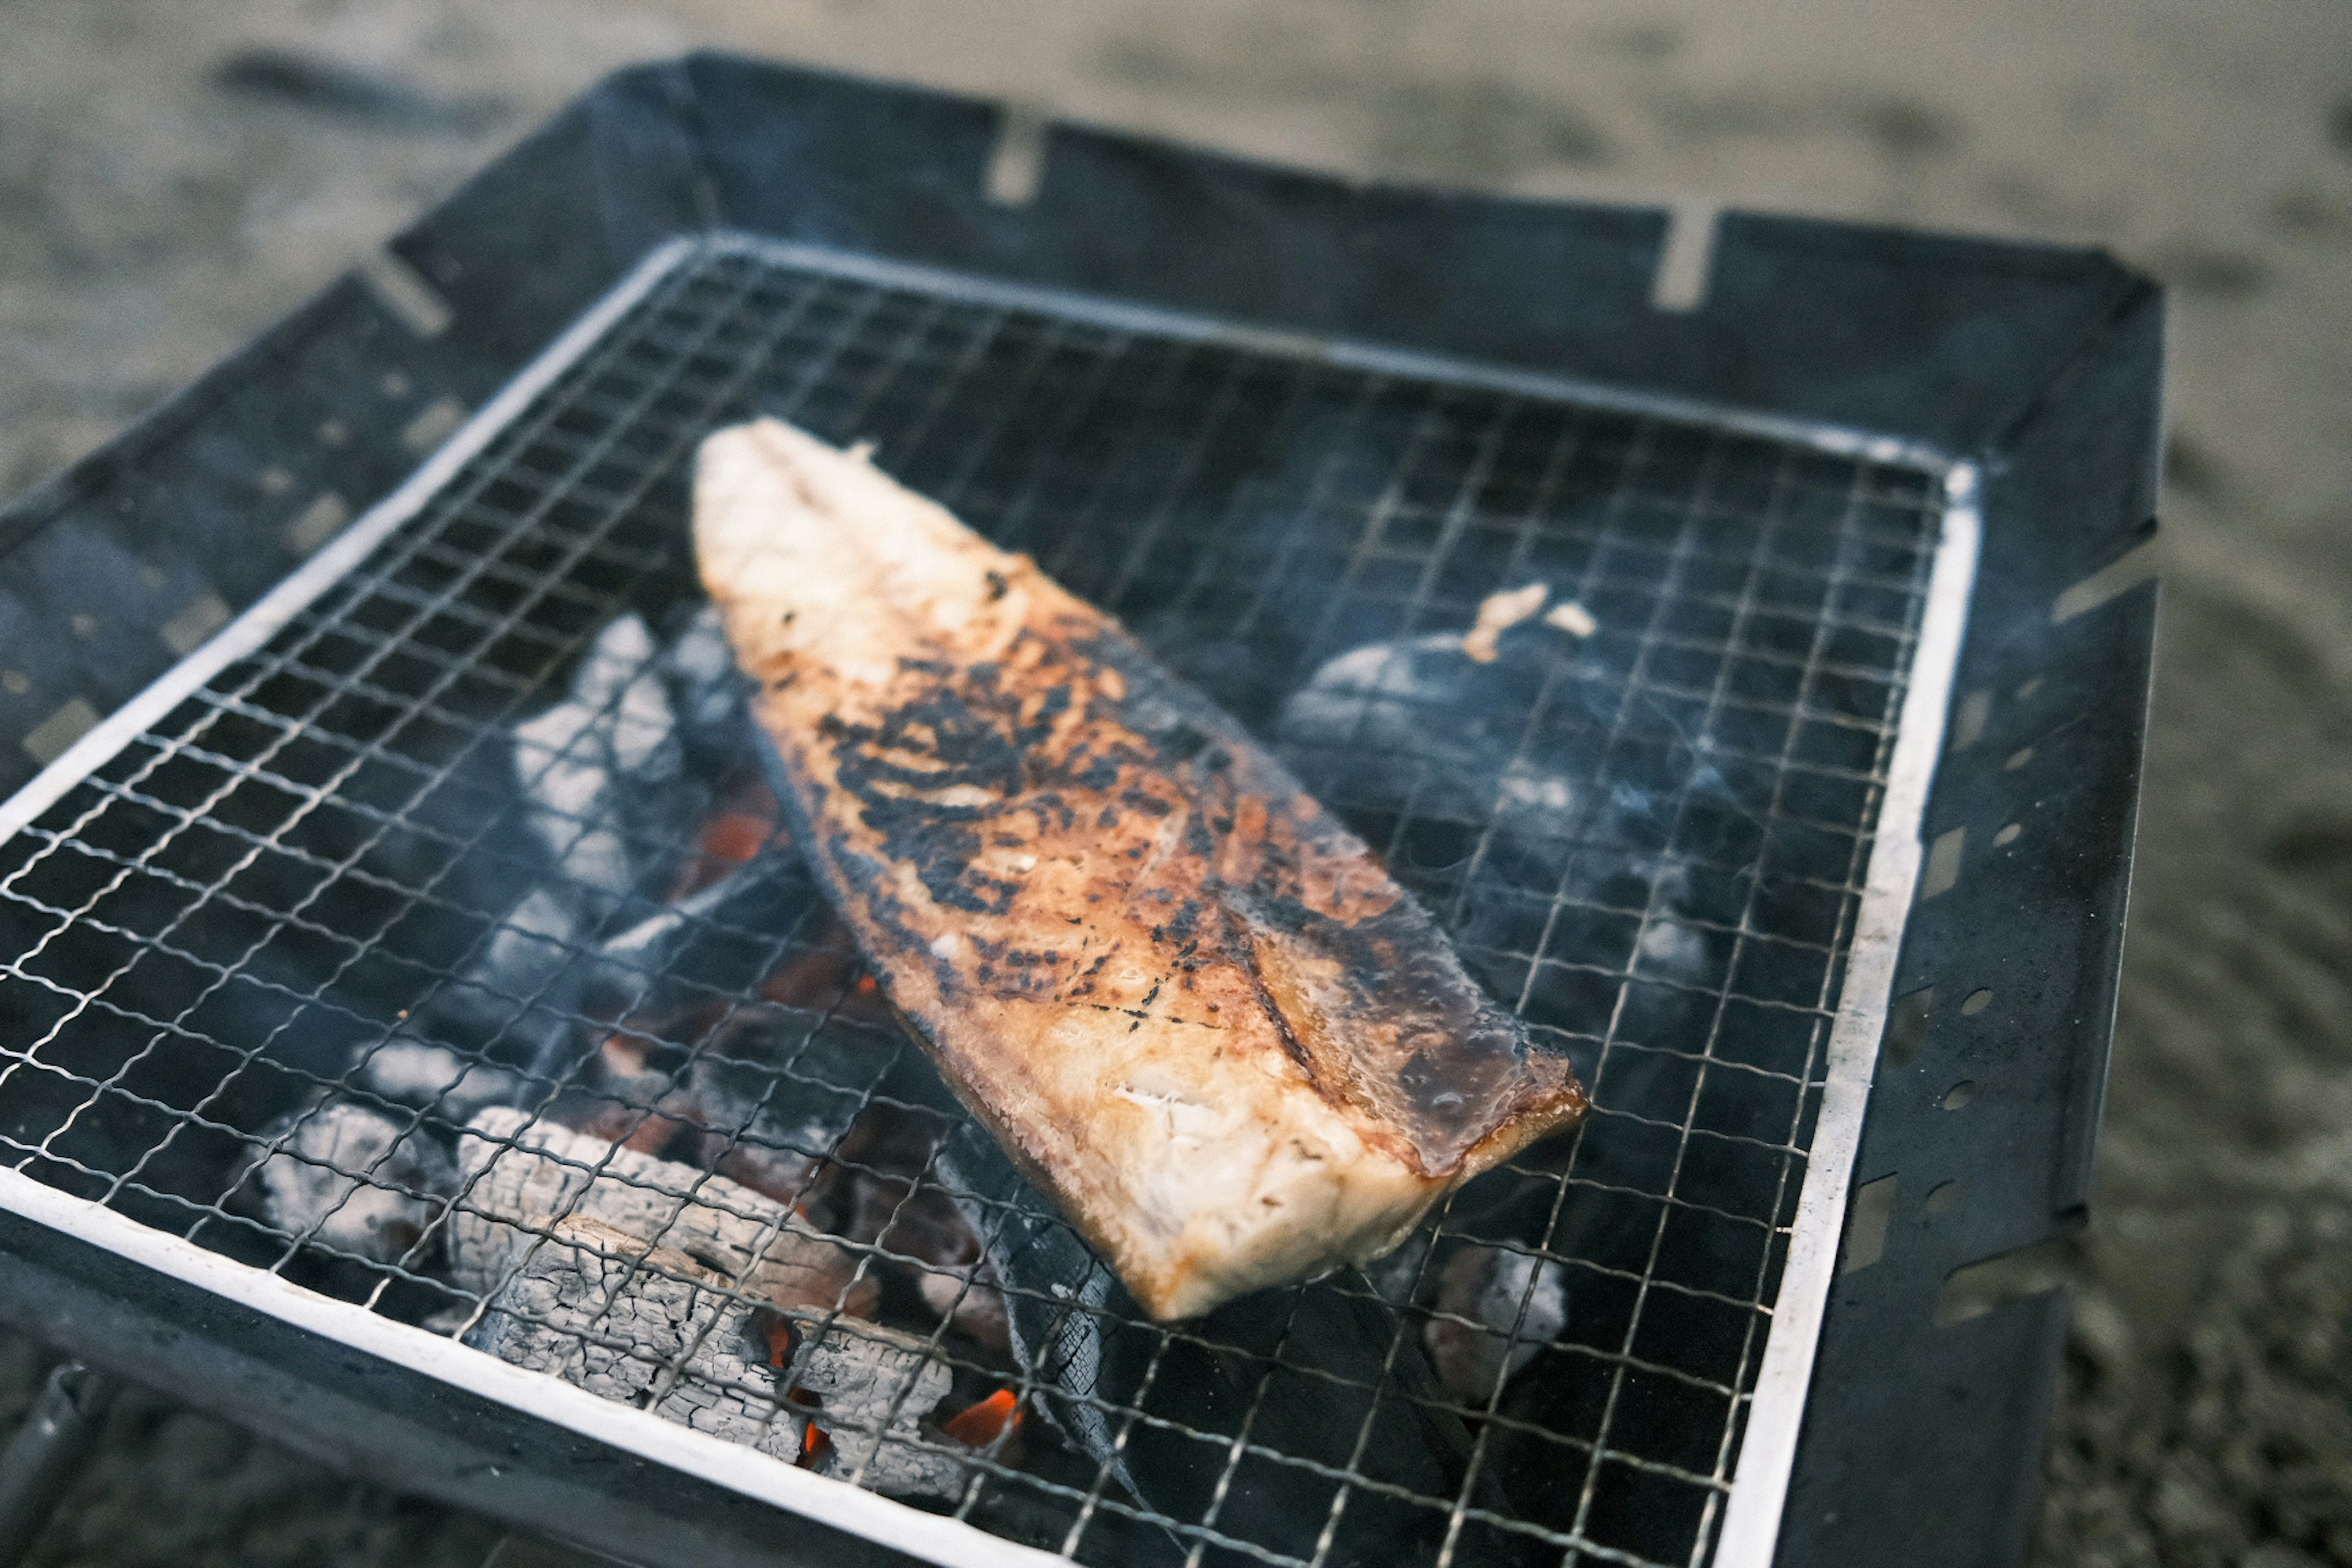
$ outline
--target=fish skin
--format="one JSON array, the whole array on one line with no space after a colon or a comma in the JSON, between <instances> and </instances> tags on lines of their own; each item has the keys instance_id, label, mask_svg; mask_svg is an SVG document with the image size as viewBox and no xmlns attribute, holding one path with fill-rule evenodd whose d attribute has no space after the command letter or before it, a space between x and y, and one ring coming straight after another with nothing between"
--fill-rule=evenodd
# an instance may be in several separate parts
<instances>
[{"instance_id":1,"label":"fish skin","mask_svg":"<svg viewBox=\"0 0 2352 1568\"><path fill-rule=\"evenodd\" d=\"M1564 1060L1532 1050L1518 1022L1482 994L1435 924L1358 840L1229 716L1168 672L1120 625L871 466L777 421L762 420L710 436L698 453L694 509L697 556L778 758L794 835L889 995L969 1108L1107 1259L1144 1310L1161 1321L1193 1317L1241 1294L1380 1257L1447 1190L1582 1116L1587 1100Z\"/></svg>"}]
</instances>

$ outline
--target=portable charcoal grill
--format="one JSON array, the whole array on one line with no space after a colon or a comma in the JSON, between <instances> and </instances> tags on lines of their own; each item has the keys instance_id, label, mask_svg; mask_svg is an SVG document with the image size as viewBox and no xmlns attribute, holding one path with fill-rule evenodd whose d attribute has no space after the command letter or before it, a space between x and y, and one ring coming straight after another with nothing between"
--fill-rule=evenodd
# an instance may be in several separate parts
<instances>
[{"instance_id":1,"label":"portable charcoal grill","mask_svg":"<svg viewBox=\"0 0 2352 1568\"><path fill-rule=\"evenodd\" d=\"M2131 568L2153 512L2159 298L2097 255L1807 223L1363 188L1013 116L961 100L708 56L617 76L265 339L6 515L0 716L24 741L2 821L0 1309L64 1349L384 1479L649 1563L1797 1563L1999 1561L2021 1545L2063 1304L2042 1261L2083 1211L2114 995L2154 602ZM758 412L877 447L882 466L1117 615L1283 753L1447 924L1475 972L1593 1088L1589 1125L1466 1188L1391 1260L1165 1331L1148 1324L964 1117L869 997L784 838L692 579L685 486L698 437ZM1459 650L1482 602L1538 582L1546 599L1479 663Z\"/></svg>"}]
</instances>

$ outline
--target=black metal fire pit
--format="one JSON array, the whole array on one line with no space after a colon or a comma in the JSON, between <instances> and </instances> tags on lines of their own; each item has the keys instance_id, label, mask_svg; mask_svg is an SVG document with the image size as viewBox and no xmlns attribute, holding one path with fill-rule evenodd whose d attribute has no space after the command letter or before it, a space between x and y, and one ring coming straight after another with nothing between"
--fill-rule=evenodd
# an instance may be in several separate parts
<instances>
[{"instance_id":1,"label":"black metal fire pit","mask_svg":"<svg viewBox=\"0 0 2352 1568\"><path fill-rule=\"evenodd\" d=\"M5 513L0 715L25 744L0 760L0 1311L66 1349L395 1482L652 1563L1982 1563L2021 1544L2063 1301L2036 1261L2082 1215L2114 996L2154 603L2127 558L2151 524L2159 312L2156 290L2096 255L1806 223L1370 189L1002 115L985 104L709 57L616 77L337 286L115 443ZM685 481L700 436L760 413L877 448L881 465L1118 616L1283 754L1445 923L1472 970L1595 1090L1589 1125L1467 1187L1387 1262L1155 1327L977 1131L889 1021L792 851L691 568ZM1499 603L1523 611L1483 648L1464 634Z\"/></svg>"}]
</instances>

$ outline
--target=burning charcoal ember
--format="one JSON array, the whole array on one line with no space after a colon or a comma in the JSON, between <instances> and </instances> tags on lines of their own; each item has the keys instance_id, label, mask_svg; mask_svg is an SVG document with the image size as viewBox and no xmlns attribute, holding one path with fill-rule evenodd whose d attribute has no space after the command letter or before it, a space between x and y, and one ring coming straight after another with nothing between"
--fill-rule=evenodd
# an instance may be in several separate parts
<instances>
[{"instance_id":1,"label":"burning charcoal ember","mask_svg":"<svg viewBox=\"0 0 2352 1568\"><path fill-rule=\"evenodd\" d=\"M272 1226L299 1240L376 1263L399 1258L419 1241L457 1182L447 1153L427 1135L413 1130L411 1121L352 1102L333 1101L268 1125L260 1136L278 1145L250 1173L260 1190L265 1214Z\"/></svg>"},{"instance_id":2,"label":"burning charcoal ember","mask_svg":"<svg viewBox=\"0 0 2352 1568\"><path fill-rule=\"evenodd\" d=\"M688 1256L749 1296L783 1308L869 1315L879 1290L853 1252L815 1231L782 1205L726 1178L531 1119L527 1112L501 1107L478 1116L459 1141L461 1197L448 1222L452 1279L463 1289L484 1297L496 1293L559 1220L593 1220L626 1236Z\"/></svg>"},{"instance_id":3,"label":"burning charcoal ember","mask_svg":"<svg viewBox=\"0 0 2352 1568\"><path fill-rule=\"evenodd\" d=\"M791 840L781 826L781 810L772 790L761 774L746 772L725 782L715 805L702 821L691 856L680 868L669 896L673 901L685 899L727 879L768 850L787 847Z\"/></svg>"},{"instance_id":4,"label":"burning charcoal ember","mask_svg":"<svg viewBox=\"0 0 2352 1568\"><path fill-rule=\"evenodd\" d=\"M509 1361L715 1435L898 1497L950 1500L960 1495L965 1475L952 1443L925 1425L951 1385L952 1373L920 1339L835 1316L831 1303L809 1300L805 1276L778 1266L777 1243L799 1242L779 1209L754 1217L659 1197L626 1183L699 1174L620 1151L604 1174L621 1176L622 1193L602 1197L603 1177L581 1189L548 1161L525 1178L529 1204L572 1199L569 1211L506 1237L474 1233L454 1248L462 1284L499 1277L469 1343ZM718 1193L731 1207L751 1194ZM513 1195L495 1179L485 1184L495 1195Z\"/></svg>"},{"instance_id":5,"label":"burning charcoal ember","mask_svg":"<svg viewBox=\"0 0 2352 1568\"><path fill-rule=\"evenodd\" d=\"M827 1157L848 1131L898 1047L840 1029L812 1029L807 1022L770 1005L721 1006L716 1025L679 1031L700 1041L693 1047L670 1045L646 1028L614 1030L576 1078L580 1088L548 1108L551 1119L646 1153L658 1154L709 1169L803 1214L822 1211L843 1172Z\"/></svg>"},{"instance_id":6,"label":"burning charcoal ember","mask_svg":"<svg viewBox=\"0 0 2352 1568\"><path fill-rule=\"evenodd\" d=\"M631 900L675 895L724 876L709 851L740 848L765 788L747 749L749 734L725 638L705 613L664 648L640 616L625 615L604 626L575 669L566 699L515 726L510 773L530 836L551 859L553 877L524 892L455 984L442 988L420 1012L419 1024L429 1036L482 1043L503 1036L520 1059L546 1050L567 1031L562 1019L582 978L567 973L613 915ZM716 837L679 852L688 825L709 819L714 781L740 781Z\"/></svg>"},{"instance_id":7,"label":"burning charcoal ember","mask_svg":"<svg viewBox=\"0 0 2352 1568\"><path fill-rule=\"evenodd\" d=\"M759 989L764 999L782 1005L823 1012L847 1022L888 1024L897 1031L887 1002L864 967L848 928L827 908L811 943L796 948L762 980Z\"/></svg>"},{"instance_id":8,"label":"burning charcoal ember","mask_svg":"<svg viewBox=\"0 0 2352 1568\"><path fill-rule=\"evenodd\" d=\"M1475 1410L1499 1396L1502 1387L1560 1334L1567 1325L1568 1294L1564 1274L1559 1263L1508 1247L1467 1243L1452 1253L1440 1275L1434 1316L1424 1326L1423 1338L1439 1381L1452 1398Z\"/></svg>"},{"instance_id":9,"label":"burning charcoal ember","mask_svg":"<svg viewBox=\"0 0 2352 1568\"><path fill-rule=\"evenodd\" d=\"M911 1287L925 1307L997 1356L1011 1357L1012 1345L1004 1300L974 1220L957 1199L954 1181L937 1167L937 1155L949 1126L937 1117L878 1103L865 1110L840 1145L839 1159L850 1168L840 1230L849 1239L880 1247L884 1268Z\"/></svg>"},{"instance_id":10,"label":"burning charcoal ember","mask_svg":"<svg viewBox=\"0 0 2352 1568\"><path fill-rule=\"evenodd\" d=\"M1012 1389L1003 1389L939 1424L942 1434L968 1448L990 1451L1003 1463L1017 1463L1020 1436L1024 1418L1018 1397Z\"/></svg>"},{"instance_id":11,"label":"burning charcoal ember","mask_svg":"<svg viewBox=\"0 0 2352 1568\"><path fill-rule=\"evenodd\" d=\"M927 1419L948 1394L953 1376L923 1340L873 1325L844 1322L804 1343L789 1366L787 1400L825 1435L825 1451L809 1456L811 1468L898 1497L959 1498L969 1475L951 1440L928 1426Z\"/></svg>"},{"instance_id":12,"label":"burning charcoal ember","mask_svg":"<svg viewBox=\"0 0 2352 1568\"><path fill-rule=\"evenodd\" d=\"M627 815L624 796L632 784L643 789L677 779L682 768L676 721L666 688L654 664L656 648L646 623L632 614L606 626L575 672L568 700L516 726L513 759L518 782L531 804L530 824L554 857L558 872L578 890L620 899L637 885L637 869L623 830Z\"/></svg>"},{"instance_id":13,"label":"burning charcoal ember","mask_svg":"<svg viewBox=\"0 0 2352 1568\"><path fill-rule=\"evenodd\" d=\"M679 1423L791 1460L801 1453L802 1421L780 1405L763 1340L751 1332L753 1311L723 1273L675 1248L659 1247L599 1220L576 1215L551 1223L548 1235L497 1291L467 1342L510 1363L551 1374L607 1398L646 1407Z\"/></svg>"}]
</instances>

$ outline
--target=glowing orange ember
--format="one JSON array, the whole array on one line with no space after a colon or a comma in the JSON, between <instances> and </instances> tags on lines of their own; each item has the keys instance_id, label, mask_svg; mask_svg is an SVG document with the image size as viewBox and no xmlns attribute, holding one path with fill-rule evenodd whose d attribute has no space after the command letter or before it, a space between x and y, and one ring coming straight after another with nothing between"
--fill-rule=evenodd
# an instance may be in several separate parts
<instances>
[{"instance_id":1,"label":"glowing orange ember","mask_svg":"<svg viewBox=\"0 0 2352 1568\"><path fill-rule=\"evenodd\" d=\"M1024 1420L1014 1391L1003 1388L942 1424L942 1433L960 1443L974 1448L985 1448L1019 1431Z\"/></svg>"},{"instance_id":2,"label":"glowing orange ember","mask_svg":"<svg viewBox=\"0 0 2352 1568\"><path fill-rule=\"evenodd\" d=\"M801 1451L796 1462L798 1468L814 1469L822 1464L833 1450L832 1439L813 1420L804 1426Z\"/></svg>"}]
</instances>

